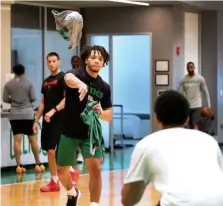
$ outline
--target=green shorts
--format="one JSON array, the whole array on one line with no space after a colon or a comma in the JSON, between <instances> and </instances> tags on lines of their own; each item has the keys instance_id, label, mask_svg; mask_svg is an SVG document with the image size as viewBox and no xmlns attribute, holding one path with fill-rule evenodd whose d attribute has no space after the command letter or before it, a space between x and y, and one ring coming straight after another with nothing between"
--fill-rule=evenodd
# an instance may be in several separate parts
<instances>
[{"instance_id":1,"label":"green shorts","mask_svg":"<svg viewBox=\"0 0 223 206\"><path fill-rule=\"evenodd\" d=\"M76 162L77 151L78 147L80 147L83 158L102 158L103 156L103 150L102 146L98 147L93 156L90 152L90 143L89 139L83 140L76 139L63 135L60 136L60 141L57 150L57 162L58 166L74 166Z\"/></svg>"}]
</instances>

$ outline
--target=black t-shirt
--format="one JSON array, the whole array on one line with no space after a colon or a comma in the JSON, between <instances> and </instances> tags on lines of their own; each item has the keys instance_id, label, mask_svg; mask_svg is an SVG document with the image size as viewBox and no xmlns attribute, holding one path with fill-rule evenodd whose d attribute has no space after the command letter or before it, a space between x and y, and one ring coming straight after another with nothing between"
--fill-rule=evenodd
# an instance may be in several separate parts
<instances>
[{"instance_id":1,"label":"black t-shirt","mask_svg":"<svg viewBox=\"0 0 223 206\"><path fill-rule=\"evenodd\" d=\"M59 104L64 97L65 84L64 79L64 74L63 72L59 72L57 75L53 76L52 75L46 78L43 83L41 93L43 94L44 98L44 108L43 115L44 115ZM53 117L57 117L61 116L61 112L57 112Z\"/></svg>"},{"instance_id":2,"label":"black t-shirt","mask_svg":"<svg viewBox=\"0 0 223 206\"><path fill-rule=\"evenodd\" d=\"M72 73L78 78L85 83L88 87L88 93L82 101L79 100L79 96L78 89L74 89L66 86L66 98L64 111L62 125L62 134L72 138L81 139L88 139L88 127L81 119L80 115L85 108L89 100L93 100L98 101L103 109L107 109L112 107L111 96L110 86L105 82L104 82L100 76L96 78L91 77L87 72L85 68L80 68L82 69L77 69L69 71L69 73Z\"/></svg>"}]
</instances>

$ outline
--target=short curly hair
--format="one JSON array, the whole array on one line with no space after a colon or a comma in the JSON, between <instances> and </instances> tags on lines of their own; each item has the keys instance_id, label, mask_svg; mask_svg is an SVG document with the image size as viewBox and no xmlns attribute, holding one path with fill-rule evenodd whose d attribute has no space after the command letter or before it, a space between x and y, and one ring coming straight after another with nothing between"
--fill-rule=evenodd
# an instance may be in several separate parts
<instances>
[{"instance_id":1,"label":"short curly hair","mask_svg":"<svg viewBox=\"0 0 223 206\"><path fill-rule=\"evenodd\" d=\"M80 55L83 62L85 62L85 59L89 57L92 51L96 52L100 52L100 53L102 56L104 60L104 64L103 66L107 65L110 59L109 53L106 50L103 46L95 45L93 46L84 46L82 52L81 50L81 55Z\"/></svg>"}]
</instances>

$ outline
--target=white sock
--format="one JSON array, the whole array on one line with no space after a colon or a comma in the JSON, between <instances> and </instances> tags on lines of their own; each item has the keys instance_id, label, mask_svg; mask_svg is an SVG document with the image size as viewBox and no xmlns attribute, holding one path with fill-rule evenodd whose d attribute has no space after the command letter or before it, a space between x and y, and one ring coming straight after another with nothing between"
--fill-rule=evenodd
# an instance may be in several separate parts
<instances>
[{"instance_id":1,"label":"white sock","mask_svg":"<svg viewBox=\"0 0 223 206\"><path fill-rule=\"evenodd\" d=\"M72 189L68 191L67 192L68 197L69 196L73 196L76 197L77 193L74 187L72 187Z\"/></svg>"},{"instance_id":2,"label":"white sock","mask_svg":"<svg viewBox=\"0 0 223 206\"><path fill-rule=\"evenodd\" d=\"M99 203L92 202L91 201L90 206L99 206Z\"/></svg>"},{"instance_id":3,"label":"white sock","mask_svg":"<svg viewBox=\"0 0 223 206\"><path fill-rule=\"evenodd\" d=\"M75 172L75 169L71 166L70 165L69 171L71 172Z\"/></svg>"},{"instance_id":4,"label":"white sock","mask_svg":"<svg viewBox=\"0 0 223 206\"><path fill-rule=\"evenodd\" d=\"M51 177L56 184L58 180L58 177L57 176L53 176Z\"/></svg>"}]
</instances>

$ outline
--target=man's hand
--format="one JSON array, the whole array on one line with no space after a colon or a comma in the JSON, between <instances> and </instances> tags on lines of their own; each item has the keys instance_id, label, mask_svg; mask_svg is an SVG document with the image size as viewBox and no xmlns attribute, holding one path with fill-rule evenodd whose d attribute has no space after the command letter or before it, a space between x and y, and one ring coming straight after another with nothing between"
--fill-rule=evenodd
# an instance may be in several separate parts
<instances>
[{"instance_id":1,"label":"man's hand","mask_svg":"<svg viewBox=\"0 0 223 206\"><path fill-rule=\"evenodd\" d=\"M46 113L44 117L45 121L49 123L50 122L50 118L56 113L56 110L55 109L51 109L50 111Z\"/></svg>"},{"instance_id":2,"label":"man's hand","mask_svg":"<svg viewBox=\"0 0 223 206\"><path fill-rule=\"evenodd\" d=\"M86 95L88 91L88 88L86 84L82 82L82 83L79 84L78 87L79 90L78 91L80 95L79 96L80 101L82 101Z\"/></svg>"},{"instance_id":3,"label":"man's hand","mask_svg":"<svg viewBox=\"0 0 223 206\"><path fill-rule=\"evenodd\" d=\"M102 109L100 105L98 104L96 104L93 108L94 110L98 112L99 116L102 112Z\"/></svg>"},{"instance_id":4,"label":"man's hand","mask_svg":"<svg viewBox=\"0 0 223 206\"><path fill-rule=\"evenodd\" d=\"M38 134L38 122L36 120L33 125L33 129L32 127L33 131L33 133L36 134Z\"/></svg>"}]
</instances>

